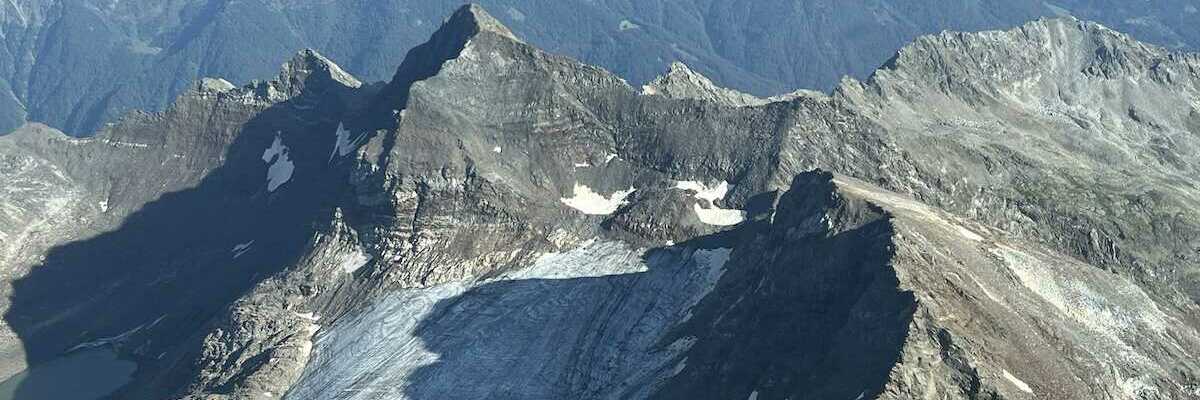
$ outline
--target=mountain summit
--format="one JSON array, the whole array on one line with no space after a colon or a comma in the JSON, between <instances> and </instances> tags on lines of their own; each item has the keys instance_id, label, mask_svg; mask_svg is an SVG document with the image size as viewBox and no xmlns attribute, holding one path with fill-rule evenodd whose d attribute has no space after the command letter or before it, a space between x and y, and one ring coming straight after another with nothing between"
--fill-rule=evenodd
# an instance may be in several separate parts
<instances>
[{"instance_id":1,"label":"mountain summit","mask_svg":"<svg viewBox=\"0 0 1200 400\"><path fill-rule=\"evenodd\" d=\"M769 102L734 90L719 87L706 77L693 71L682 62L673 62L665 74L643 86L642 93L649 95L661 95L679 99L688 98L720 102L732 106L740 106L763 105Z\"/></svg>"},{"instance_id":2,"label":"mountain summit","mask_svg":"<svg viewBox=\"0 0 1200 400\"><path fill-rule=\"evenodd\" d=\"M454 29L461 29L472 31L476 34L484 32L499 35L514 41L520 41L507 26L498 21L477 4L471 3L465 5L452 14L439 30Z\"/></svg>"},{"instance_id":3,"label":"mountain summit","mask_svg":"<svg viewBox=\"0 0 1200 400\"><path fill-rule=\"evenodd\" d=\"M1200 195L1200 80L1195 55L1169 52L1075 19L1042 19L1008 31L942 34L919 39L866 81L846 80L832 93L753 101L679 65L641 92L613 73L526 44L476 6L465 6L407 56L387 85L364 85L315 52L301 52L274 80L236 87L215 79L200 82L162 113L132 113L93 138L75 139L36 125L0 139L0 265L6 273L0 368L18 399L55 395L58 366L93 360L97 386L85 388L112 398L386 398L830 398L861 399L1189 398L1200 394Z\"/></svg>"}]
</instances>

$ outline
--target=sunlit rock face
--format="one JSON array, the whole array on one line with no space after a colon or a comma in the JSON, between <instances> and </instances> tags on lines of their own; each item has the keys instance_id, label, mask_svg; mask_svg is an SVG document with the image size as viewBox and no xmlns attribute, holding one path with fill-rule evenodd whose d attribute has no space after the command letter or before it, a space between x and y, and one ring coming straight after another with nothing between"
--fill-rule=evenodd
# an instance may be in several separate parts
<instances>
[{"instance_id":1,"label":"sunlit rock face","mask_svg":"<svg viewBox=\"0 0 1200 400\"><path fill-rule=\"evenodd\" d=\"M1200 203L1196 152L1200 149L1200 58L1146 45L1102 26L1069 18L1036 21L1009 31L940 34L916 40L865 81L846 80L829 94L804 92L767 100L725 89L680 64L646 87L636 87L606 70L537 49L476 5L455 11L426 43L412 49L386 84L366 84L313 50L298 53L274 80L239 87L214 78L202 80L162 113L134 113L91 139L76 139L37 125L0 138L0 269L5 275L0 370L7 376L67 362L85 350L111 351L137 366L110 398L752 398L1152 398L1187 398L1197 394Z\"/></svg>"}]
</instances>

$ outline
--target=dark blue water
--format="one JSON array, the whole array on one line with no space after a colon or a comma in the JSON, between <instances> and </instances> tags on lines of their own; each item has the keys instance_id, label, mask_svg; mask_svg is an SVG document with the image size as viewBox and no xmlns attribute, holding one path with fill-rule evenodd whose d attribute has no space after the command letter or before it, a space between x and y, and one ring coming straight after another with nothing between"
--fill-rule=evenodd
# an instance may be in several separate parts
<instances>
[{"instance_id":1,"label":"dark blue water","mask_svg":"<svg viewBox=\"0 0 1200 400\"><path fill-rule=\"evenodd\" d=\"M75 352L22 372L0 383L0 400L95 400L112 393L129 382L137 366L133 362L119 359L110 348L95 348Z\"/></svg>"}]
</instances>

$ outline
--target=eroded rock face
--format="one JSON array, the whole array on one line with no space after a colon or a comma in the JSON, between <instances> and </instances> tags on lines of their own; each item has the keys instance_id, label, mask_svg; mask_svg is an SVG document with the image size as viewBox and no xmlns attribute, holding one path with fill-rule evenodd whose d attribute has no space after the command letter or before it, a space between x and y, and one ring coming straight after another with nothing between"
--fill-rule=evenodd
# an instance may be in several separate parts
<instances>
[{"instance_id":1,"label":"eroded rock face","mask_svg":"<svg viewBox=\"0 0 1200 400\"><path fill-rule=\"evenodd\" d=\"M8 372L52 360L84 342L112 348L141 367L116 398L851 398L1182 398L1198 395L1197 216L1197 57L1146 46L1098 25L1067 19L1036 21L1013 31L939 35L920 39L865 82L847 80L830 95L803 94L765 101L722 89L694 72L675 67L650 90L637 90L615 75L526 44L476 5L457 10L426 44L413 49L387 85L365 85L314 51L301 52L274 81L241 87L206 79L162 114L135 114L90 140L31 130L0 138L5 200L0 229L8 291L2 348Z\"/></svg>"}]
</instances>

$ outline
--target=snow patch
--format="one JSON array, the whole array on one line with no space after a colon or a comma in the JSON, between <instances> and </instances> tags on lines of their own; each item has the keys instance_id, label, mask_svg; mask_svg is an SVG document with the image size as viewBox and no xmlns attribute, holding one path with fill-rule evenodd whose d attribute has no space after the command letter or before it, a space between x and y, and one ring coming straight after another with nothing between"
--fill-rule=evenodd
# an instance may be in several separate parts
<instances>
[{"instance_id":1,"label":"snow patch","mask_svg":"<svg viewBox=\"0 0 1200 400\"><path fill-rule=\"evenodd\" d=\"M289 157L289 148L283 144L281 136L277 134L271 146L265 150L262 158L264 162L269 164L267 176L267 186L268 192L273 192L280 186L291 180L295 168L294 164Z\"/></svg>"},{"instance_id":2,"label":"snow patch","mask_svg":"<svg viewBox=\"0 0 1200 400\"><path fill-rule=\"evenodd\" d=\"M689 358L685 357L677 363L672 369L670 376L672 377L676 376L686 368L688 359Z\"/></svg>"},{"instance_id":3,"label":"snow patch","mask_svg":"<svg viewBox=\"0 0 1200 400\"><path fill-rule=\"evenodd\" d=\"M145 329L151 329L163 320L168 315L164 314L153 321L149 323L143 324L133 328L115 336L101 338L91 341L79 344L67 350L67 353L82 349L95 348L115 344L122 343L126 341L134 335Z\"/></svg>"},{"instance_id":4,"label":"snow patch","mask_svg":"<svg viewBox=\"0 0 1200 400\"><path fill-rule=\"evenodd\" d=\"M149 147L149 145L142 143L124 142L116 140L107 139L103 139L103 142L113 147L122 148L133 148L144 149Z\"/></svg>"},{"instance_id":5,"label":"snow patch","mask_svg":"<svg viewBox=\"0 0 1200 400\"><path fill-rule=\"evenodd\" d=\"M957 225L957 229L960 235L969 240L977 242L981 242L985 239L981 236L961 225Z\"/></svg>"},{"instance_id":6,"label":"snow patch","mask_svg":"<svg viewBox=\"0 0 1200 400\"><path fill-rule=\"evenodd\" d=\"M631 186L628 190L618 191L607 197L595 192L588 186L576 183L573 190L573 196L569 198L561 198L560 201L566 205L588 215L609 215L616 211L621 205L628 204L624 199L637 190Z\"/></svg>"},{"instance_id":7,"label":"snow patch","mask_svg":"<svg viewBox=\"0 0 1200 400\"><path fill-rule=\"evenodd\" d=\"M293 312L294 315L301 318L306 320L311 323L315 323L319 321L321 317L315 313L309 312L302 313L300 312Z\"/></svg>"},{"instance_id":8,"label":"snow patch","mask_svg":"<svg viewBox=\"0 0 1200 400\"><path fill-rule=\"evenodd\" d=\"M1026 383L1010 373L1008 370L1003 370L1003 377L1015 386L1022 391L1032 394L1033 392L1032 388Z\"/></svg>"},{"instance_id":9,"label":"snow patch","mask_svg":"<svg viewBox=\"0 0 1200 400\"><path fill-rule=\"evenodd\" d=\"M696 192L694 197L698 199L708 200L710 202L714 202L725 197L730 189L730 185L726 181L722 181L718 184L711 187L699 181L676 181L676 189Z\"/></svg>"},{"instance_id":10,"label":"snow patch","mask_svg":"<svg viewBox=\"0 0 1200 400\"><path fill-rule=\"evenodd\" d=\"M348 274L352 274L359 269L364 266L372 260L373 256L367 254L360 249L359 249L342 257L339 264L339 269Z\"/></svg>"},{"instance_id":11,"label":"snow patch","mask_svg":"<svg viewBox=\"0 0 1200 400\"><path fill-rule=\"evenodd\" d=\"M695 213L702 223L715 226L732 226L742 223L746 218L746 214L743 210L729 209L724 209L714 206L711 208L703 208L698 204L694 204L693 207Z\"/></svg>"},{"instance_id":12,"label":"snow patch","mask_svg":"<svg viewBox=\"0 0 1200 400\"><path fill-rule=\"evenodd\" d=\"M350 131L344 127L344 123L339 123L336 134L336 138L333 149L328 160L332 162L335 156L345 157L355 151L366 134L362 134L352 140L350 138Z\"/></svg>"},{"instance_id":13,"label":"snow patch","mask_svg":"<svg viewBox=\"0 0 1200 400\"><path fill-rule=\"evenodd\" d=\"M233 247L231 251L234 259L238 258L248 251L255 241L251 239L251 241L240 244Z\"/></svg>"},{"instance_id":14,"label":"snow patch","mask_svg":"<svg viewBox=\"0 0 1200 400\"><path fill-rule=\"evenodd\" d=\"M724 199L731 187L726 181L722 181L718 184L711 186L698 181L676 181L675 189L695 192L693 197L699 200L704 200L709 203L709 207L703 207L698 203L693 205L693 209L699 219L705 224L717 226L730 226L739 224L745 220L746 216L745 211L734 209L724 209L715 205L716 200Z\"/></svg>"}]
</instances>

